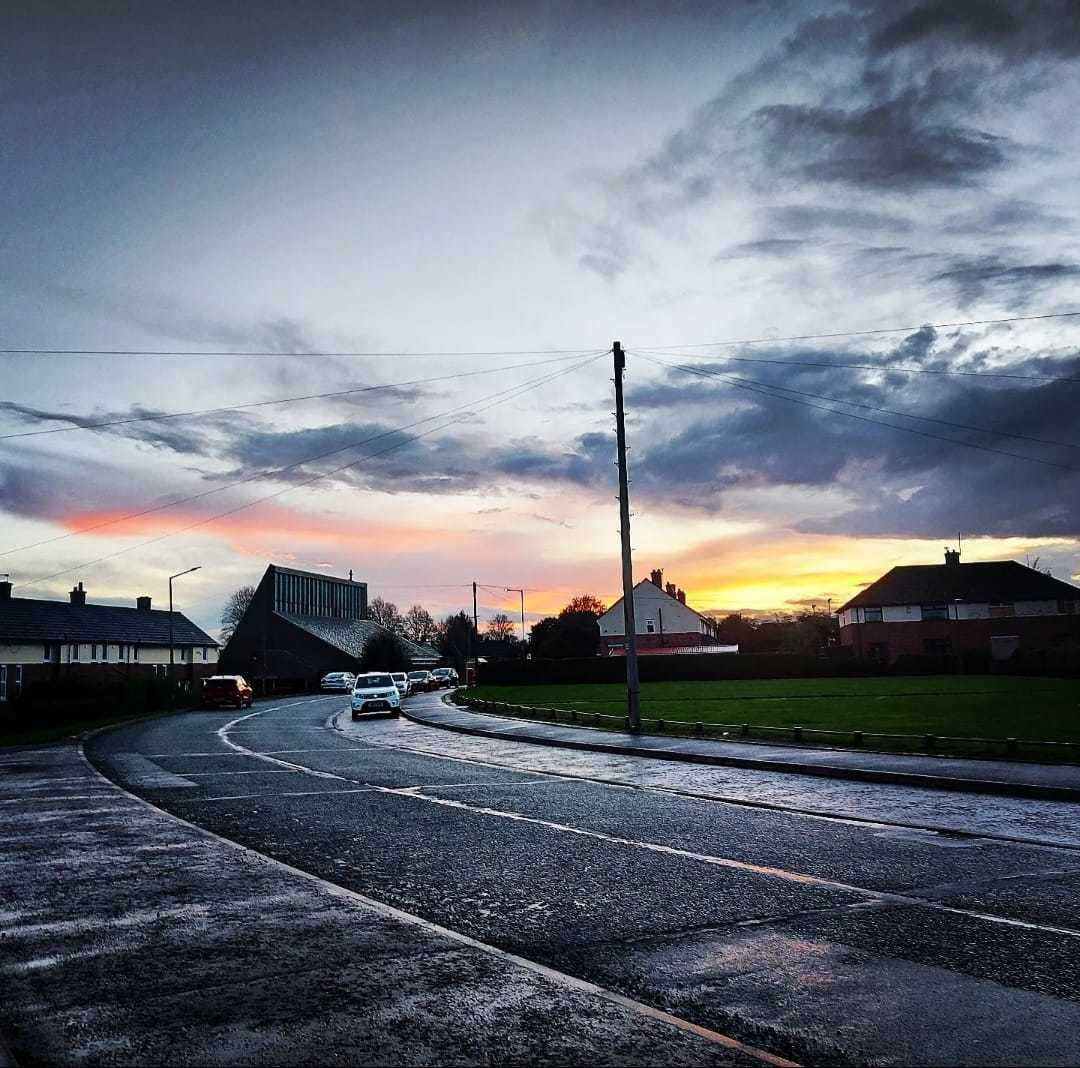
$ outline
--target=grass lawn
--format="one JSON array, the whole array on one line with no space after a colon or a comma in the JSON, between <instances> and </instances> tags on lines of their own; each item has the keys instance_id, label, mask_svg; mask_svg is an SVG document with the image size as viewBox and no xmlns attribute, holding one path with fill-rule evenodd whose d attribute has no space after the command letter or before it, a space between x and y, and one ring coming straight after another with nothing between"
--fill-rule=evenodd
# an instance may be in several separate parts
<instances>
[{"instance_id":1,"label":"grass lawn","mask_svg":"<svg viewBox=\"0 0 1080 1068\"><path fill-rule=\"evenodd\" d=\"M647 683L642 685L642 718L693 723L778 727L919 736L916 744L866 739L867 748L921 748L923 734L961 738L1022 739L1080 743L1080 683L1075 680L978 675L912 677L731 680L704 682ZM469 694L480 699L617 716L626 715L625 686L610 684L532 686L479 686ZM998 746L977 755L1002 755L1002 746Z\"/></svg>"},{"instance_id":2,"label":"grass lawn","mask_svg":"<svg viewBox=\"0 0 1080 1068\"><path fill-rule=\"evenodd\" d=\"M0 722L0 748L16 746L48 744L101 727L137 720L161 716L163 712L154 712L141 715L128 713L117 713L89 719L85 718L70 721L56 722L41 726L17 728L10 724Z\"/></svg>"}]
</instances>

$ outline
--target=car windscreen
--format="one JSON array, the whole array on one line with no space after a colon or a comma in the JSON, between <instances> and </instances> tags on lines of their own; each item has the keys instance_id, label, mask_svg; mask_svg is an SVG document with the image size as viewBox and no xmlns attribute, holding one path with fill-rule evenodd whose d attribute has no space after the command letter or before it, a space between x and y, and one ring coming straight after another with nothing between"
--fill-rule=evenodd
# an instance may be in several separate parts
<instances>
[{"instance_id":1,"label":"car windscreen","mask_svg":"<svg viewBox=\"0 0 1080 1068\"><path fill-rule=\"evenodd\" d=\"M424 671L415 671L409 673L408 676L409 679L420 679L424 678L428 673Z\"/></svg>"},{"instance_id":2,"label":"car windscreen","mask_svg":"<svg viewBox=\"0 0 1080 1068\"><path fill-rule=\"evenodd\" d=\"M393 686L393 681L389 675L381 674L369 674L371 675L362 676L357 679L356 687L364 689Z\"/></svg>"}]
</instances>

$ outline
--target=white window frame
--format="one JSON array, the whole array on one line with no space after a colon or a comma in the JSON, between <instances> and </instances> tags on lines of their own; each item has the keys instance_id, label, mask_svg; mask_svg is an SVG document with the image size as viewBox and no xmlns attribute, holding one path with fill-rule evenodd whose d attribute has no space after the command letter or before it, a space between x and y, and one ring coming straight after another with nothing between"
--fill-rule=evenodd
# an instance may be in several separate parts
<instances>
[{"instance_id":1,"label":"white window frame","mask_svg":"<svg viewBox=\"0 0 1080 1068\"><path fill-rule=\"evenodd\" d=\"M645 623L646 627L646 633L652 634L656 633L656 621L652 619L646 619Z\"/></svg>"},{"instance_id":2,"label":"white window frame","mask_svg":"<svg viewBox=\"0 0 1080 1068\"><path fill-rule=\"evenodd\" d=\"M80 658L80 643L76 642L71 644L69 648L69 658L70 662L79 662Z\"/></svg>"}]
</instances>

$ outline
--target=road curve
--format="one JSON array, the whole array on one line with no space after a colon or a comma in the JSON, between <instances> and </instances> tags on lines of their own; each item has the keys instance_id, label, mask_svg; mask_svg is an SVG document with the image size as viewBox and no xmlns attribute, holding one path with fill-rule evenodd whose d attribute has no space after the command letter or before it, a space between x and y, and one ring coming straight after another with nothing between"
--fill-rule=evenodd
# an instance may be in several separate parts
<instances>
[{"instance_id":1,"label":"road curve","mask_svg":"<svg viewBox=\"0 0 1080 1068\"><path fill-rule=\"evenodd\" d=\"M241 713L199 713L133 725L96 736L86 747L91 761L118 784L165 810L279 861L480 943L670 1014L677 1020L800 1063L991 1064L1074 1064L1080 1023L1080 945L1077 850L915 830L884 821L866 822L723 802L582 776L591 754L556 755L504 742L499 749L400 721L351 723L338 697L286 701ZM1010 800L1017 822L1032 802ZM648 759L634 757L639 776L649 776ZM740 772L752 795L755 772Z\"/></svg>"}]
</instances>

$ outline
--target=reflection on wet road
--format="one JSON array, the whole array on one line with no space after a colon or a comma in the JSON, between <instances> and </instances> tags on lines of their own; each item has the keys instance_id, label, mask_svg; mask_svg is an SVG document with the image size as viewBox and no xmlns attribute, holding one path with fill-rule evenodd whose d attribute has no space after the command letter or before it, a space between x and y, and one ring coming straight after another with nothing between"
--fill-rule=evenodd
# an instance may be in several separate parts
<instances>
[{"instance_id":1,"label":"reflection on wet road","mask_svg":"<svg viewBox=\"0 0 1080 1068\"><path fill-rule=\"evenodd\" d=\"M1074 1064L1074 1035L1080 1031L1080 845L1073 804L973 796L583 753L454 735L403 721L354 723L337 715L341 698L291 700L247 714L203 713L137 725L101 735L87 748L93 762L126 788L199 825L345 887L776 1053L806 1062ZM993 836L1048 838L1075 848L999 840ZM952 827L964 836L916 828Z\"/></svg>"}]
</instances>

